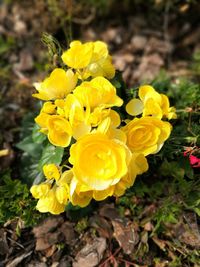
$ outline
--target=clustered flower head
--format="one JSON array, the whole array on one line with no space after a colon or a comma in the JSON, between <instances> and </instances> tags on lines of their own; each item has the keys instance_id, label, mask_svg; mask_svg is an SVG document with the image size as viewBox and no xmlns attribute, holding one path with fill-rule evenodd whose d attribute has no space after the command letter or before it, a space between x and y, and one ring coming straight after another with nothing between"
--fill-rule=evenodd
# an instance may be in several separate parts
<instances>
[{"instance_id":1,"label":"clustered flower head","mask_svg":"<svg viewBox=\"0 0 200 267\"><path fill-rule=\"evenodd\" d=\"M44 101L40 114L34 119L40 127L40 132L46 135L50 143L56 146L65 148L69 157L63 157L63 163L58 166L52 163L43 166L45 181L31 187L31 192L34 198L38 199L37 208L40 212L49 212L53 214L59 214L65 210L66 205L70 202L81 207L87 206L93 198L97 201L103 200L110 196L118 197L123 195L127 189L133 185L137 175L144 173L148 170L148 164L146 156L157 153L169 137L172 127L168 120L176 118L175 108L170 106L167 95L159 94L151 85L144 85L139 88L139 98L134 98L126 105L127 117L132 118L122 121L117 108L122 107L125 101L117 95L117 91L111 80L115 75L115 70L106 44L100 41L83 43L79 41L72 41L68 50L63 53L62 59L67 69L57 68L42 82L34 84L38 93L32 95Z\"/></svg>"}]
</instances>

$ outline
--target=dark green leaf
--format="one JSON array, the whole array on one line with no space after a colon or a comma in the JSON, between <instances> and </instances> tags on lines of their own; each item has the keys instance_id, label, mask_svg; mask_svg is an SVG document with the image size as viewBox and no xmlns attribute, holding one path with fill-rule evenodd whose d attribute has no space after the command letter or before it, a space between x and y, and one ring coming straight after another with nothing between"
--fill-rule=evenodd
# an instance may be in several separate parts
<instances>
[{"instance_id":1,"label":"dark green leaf","mask_svg":"<svg viewBox=\"0 0 200 267\"><path fill-rule=\"evenodd\" d=\"M64 151L64 148L60 147L56 147L50 144L49 144L44 148L41 159L39 161L39 166L38 164L39 170L42 170L42 167L46 164L50 163L54 163L59 165L61 163Z\"/></svg>"}]
</instances>

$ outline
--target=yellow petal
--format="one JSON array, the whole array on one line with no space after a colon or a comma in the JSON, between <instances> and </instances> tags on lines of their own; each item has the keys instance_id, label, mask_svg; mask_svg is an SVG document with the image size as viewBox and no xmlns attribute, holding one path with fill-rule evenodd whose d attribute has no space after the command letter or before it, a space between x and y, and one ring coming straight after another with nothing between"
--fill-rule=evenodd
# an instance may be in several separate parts
<instances>
[{"instance_id":1,"label":"yellow petal","mask_svg":"<svg viewBox=\"0 0 200 267\"><path fill-rule=\"evenodd\" d=\"M55 68L52 72L49 77L45 79L42 83L36 83L35 86L39 93L37 94L33 94L33 96L42 100L47 100L62 99L74 89L76 85L77 81L77 75L73 73L73 71L72 70L68 70L66 71L60 68Z\"/></svg>"},{"instance_id":2,"label":"yellow petal","mask_svg":"<svg viewBox=\"0 0 200 267\"><path fill-rule=\"evenodd\" d=\"M39 199L37 204L36 209L43 213L48 212L52 213L53 214L59 214L65 211L65 206L64 204L60 204L57 199L55 194L55 190L51 189L53 190L50 190L46 197L44 197Z\"/></svg>"},{"instance_id":3,"label":"yellow petal","mask_svg":"<svg viewBox=\"0 0 200 267\"><path fill-rule=\"evenodd\" d=\"M144 106L142 101L138 99L135 98L135 99L130 100L126 106L126 111L129 115L136 116L142 113L143 111Z\"/></svg>"},{"instance_id":4,"label":"yellow petal","mask_svg":"<svg viewBox=\"0 0 200 267\"><path fill-rule=\"evenodd\" d=\"M62 186L58 186L56 189L55 194L57 199L60 204L62 204L66 205L68 201L69 197L69 186L66 184Z\"/></svg>"},{"instance_id":5,"label":"yellow petal","mask_svg":"<svg viewBox=\"0 0 200 267\"><path fill-rule=\"evenodd\" d=\"M82 43L78 41L75 41L70 44L70 48L66 51L63 53L61 57L64 63L70 67L76 69L81 69L87 67L91 60L92 55L93 51L93 44L94 43L90 42L83 44Z\"/></svg>"},{"instance_id":6,"label":"yellow petal","mask_svg":"<svg viewBox=\"0 0 200 267\"><path fill-rule=\"evenodd\" d=\"M60 171L58 167L54 164L45 164L43 167L43 172L46 178L49 179L53 179L58 180L60 177Z\"/></svg>"}]
</instances>

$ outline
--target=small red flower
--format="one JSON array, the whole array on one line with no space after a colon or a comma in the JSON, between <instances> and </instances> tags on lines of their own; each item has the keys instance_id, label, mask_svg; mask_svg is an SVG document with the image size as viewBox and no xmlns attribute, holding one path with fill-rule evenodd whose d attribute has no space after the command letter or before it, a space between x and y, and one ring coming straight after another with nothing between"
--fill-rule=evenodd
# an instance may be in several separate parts
<instances>
[{"instance_id":1,"label":"small red flower","mask_svg":"<svg viewBox=\"0 0 200 267\"><path fill-rule=\"evenodd\" d=\"M200 168L200 158L196 157L197 156L191 155L195 152L196 152L200 150L200 148L196 147L187 147L183 154L186 158L189 154L189 158L190 164L193 168Z\"/></svg>"},{"instance_id":2,"label":"small red flower","mask_svg":"<svg viewBox=\"0 0 200 267\"><path fill-rule=\"evenodd\" d=\"M193 168L200 168L200 159L195 156L191 155L189 157L190 163Z\"/></svg>"}]
</instances>

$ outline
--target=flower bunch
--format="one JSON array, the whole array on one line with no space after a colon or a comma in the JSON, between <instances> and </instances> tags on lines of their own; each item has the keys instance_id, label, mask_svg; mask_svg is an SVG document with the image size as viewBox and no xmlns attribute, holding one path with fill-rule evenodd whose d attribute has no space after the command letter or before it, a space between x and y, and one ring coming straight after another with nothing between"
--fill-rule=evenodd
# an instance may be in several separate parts
<instances>
[{"instance_id":1,"label":"flower bunch","mask_svg":"<svg viewBox=\"0 0 200 267\"><path fill-rule=\"evenodd\" d=\"M176 118L175 108L170 106L167 95L159 94L151 85L144 85L139 88L139 98L131 99L126 106L127 115L128 119L121 121L120 110L123 106L126 99L121 99L117 94L117 90L112 83L112 79L115 75L115 70L106 44L100 41L83 43L79 41L73 41L68 50L63 53L62 59L67 68L57 68L53 70L49 77L40 83L36 83L35 87L38 92L32 96L44 101L40 114L34 119L40 127L40 132L46 135L51 144L66 149L60 166L52 163L43 165L45 181L31 187L32 196L38 199L37 209L41 212L49 212L56 214L62 213L69 202L80 207L86 207L92 199L99 201L111 196L119 197L124 194L126 189L132 186L137 176L149 170L146 156L157 153L169 136L173 126L165 120Z\"/></svg>"}]
</instances>

